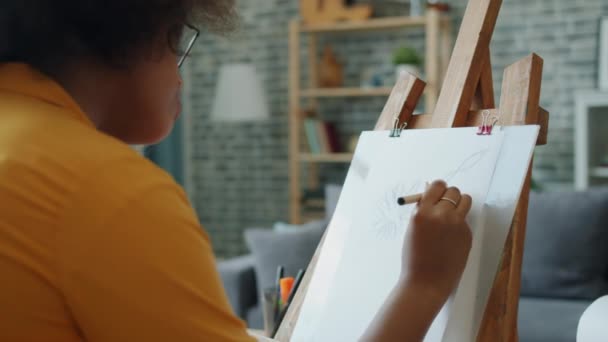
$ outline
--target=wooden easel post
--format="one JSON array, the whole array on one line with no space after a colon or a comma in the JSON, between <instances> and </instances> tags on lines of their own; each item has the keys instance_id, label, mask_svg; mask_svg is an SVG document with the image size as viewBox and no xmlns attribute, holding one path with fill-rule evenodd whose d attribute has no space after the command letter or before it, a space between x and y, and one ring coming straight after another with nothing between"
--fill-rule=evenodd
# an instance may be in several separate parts
<instances>
[{"instance_id":1,"label":"wooden easel post","mask_svg":"<svg viewBox=\"0 0 608 342\"><path fill-rule=\"evenodd\" d=\"M494 99L489 45L502 0L470 0L468 4L450 62L444 80L442 89L433 113L413 116L414 109L422 93L425 83L411 75L399 78L377 123L375 130L387 130L393 128L395 115L399 118L399 123L408 122L408 129L443 127L480 126L482 120L482 111L487 110L500 117L500 125L539 124L541 128L537 145L545 144L547 140L548 112L539 107L540 89L542 74L542 59L534 54L522 59L505 69L499 109L494 108ZM495 279L478 335L477 341L484 342L517 341L517 317L523 249L531 175L531 164L508 237L505 244L501 265ZM276 337L277 341L289 341L298 318L301 307L324 242L323 238L309 265L308 270L281 326Z\"/></svg>"}]
</instances>

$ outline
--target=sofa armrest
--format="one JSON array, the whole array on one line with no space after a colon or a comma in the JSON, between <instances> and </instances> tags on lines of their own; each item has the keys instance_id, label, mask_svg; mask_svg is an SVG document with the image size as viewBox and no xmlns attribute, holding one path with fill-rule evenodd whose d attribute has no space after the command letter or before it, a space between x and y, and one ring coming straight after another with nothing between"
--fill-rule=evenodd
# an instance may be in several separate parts
<instances>
[{"instance_id":1,"label":"sofa armrest","mask_svg":"<svg viewBox=\"0 0 608 342\"><path fill-rule=\"evenodd\" d=\"M254 267L254 259L252 255L246 255L218 262L218 270L230 303L236 315L246 320L246 314L248 309L257 305L258 297Z\"/></svg>"}]
</instances>

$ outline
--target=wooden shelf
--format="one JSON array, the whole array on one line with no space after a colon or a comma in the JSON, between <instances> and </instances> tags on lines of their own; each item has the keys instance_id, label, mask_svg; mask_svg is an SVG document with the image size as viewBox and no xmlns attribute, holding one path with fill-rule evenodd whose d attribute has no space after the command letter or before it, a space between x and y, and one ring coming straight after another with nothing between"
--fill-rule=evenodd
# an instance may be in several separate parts
<instances>
[{"instance_id":1,"label":"wooden shelf","mask_svg":"<svg viewBox=\"0 0 608 342\"><path fill-rule=\"evenodd\" d=\"M608 178L608 166L599 166L601 167L596 167L590 170L592 171L590 172L592 176L602 178Z\"/></svg>"},{"instance_id":2,"label":"wooden shelf","mask_svg":"<svg viewBox=\"0 0 608 342\"><path fill-rule=\"evenodd\" d=\"M321 220L326 218L325 214L323 213L304 213L303 212L302 217L303 222L307 222Z\"/></svg>"},{"instance_id":3,"label":"wooden shelf","mask_svg":"<svg viewBox=\"0 0 608 342\"><path fill-rule=\"evenodd\" d=\"M305 24L301 26L301 32L317 33L318 32L338 32L361 31L379 30L396 29L408 27L423 27L426 23L426 17L422 16L412 17L401 16L397 17L374 18L363 21L353 22L345 22L321 24L305 25Z\"/></svg>"},{"instance_id":4,"label":"wooden shelf","mask_svg":"<svg viewBox=\"0 0 608 342\"><path fill-rule=\"evenodd\" d=\"M311 183L315 183L319 177L317 170L322 163L349 164L353 157L353 153L338 153L320 154L304 153L302 148L306 135L302 133L304 127L302 112L304 103L308 102L307 107L317 111L321 101L332 99L355 99L363 101L388 98L392 91L392 87L363 88L358 85L328 88L322 86L317 73L320 63L318 49L320 44L324 42L321 36L328 35L350 35L357 36L366 32L375 33L386 31L395 31L400 35L410 28L424 33L425 47L424 70L427 85L424 94L424 102L428 111L431 111L437 100L441 74L445 73L449 60L448 52L452 50L451 17L435 8L430 7L421 16L408 16L397 14L391 17L372 18L362 21L315 24L306 24L299 18L293 18L289 24L289 57L288 61L289 83L289 216L292 223L302 223L303 207L301 200L303 185L302 171L306 168L310 169L306 175ZM302 83L304 73L308 75L306 84Z\"/></svg>"},{"instance_id":5,"label":"wooden shelf","mask_svg":"<svg viewBox=\"0 0 608 342\"><path fill-rule=\"evenodd\" d=\"M353 153L340 153L324 154L320 154L300 153L300 159L302 162L319 163L350 163L353 157Z\"/></svg>"},{"instance_id":6,"label":"wooden shelf","mask_svg":"<svg viewBox=\"0 0 608 342\"><path fill-rule=\"evenodd\" d=\"M301 91L301 96L304 97L361 97L384 96L389 96L392 89L389 87L380 87L378 88L318 88L306 89Z\"/></svg>"}]
</instances>

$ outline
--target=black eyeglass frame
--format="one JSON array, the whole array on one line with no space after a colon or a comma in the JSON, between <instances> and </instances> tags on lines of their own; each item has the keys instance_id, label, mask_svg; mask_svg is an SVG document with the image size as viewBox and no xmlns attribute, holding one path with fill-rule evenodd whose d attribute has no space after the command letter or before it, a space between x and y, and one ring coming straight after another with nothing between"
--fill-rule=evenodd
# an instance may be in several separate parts
<instances>
[{"instance_id":1,"label":"black eyeglass frame","mask_svg":"<svg viewBox=\"0 0 608 342\"><path fill-rule=\"evenodd\" d=\"M188 25L186 26L195 32L194 33L194 34L190 40L186 48L183 52L178 61L178 68L182 68L181 67L191 51L193 47L195 42L199 36L200 35L200 31L195 27Z\"/></svg>"}]
</instances>

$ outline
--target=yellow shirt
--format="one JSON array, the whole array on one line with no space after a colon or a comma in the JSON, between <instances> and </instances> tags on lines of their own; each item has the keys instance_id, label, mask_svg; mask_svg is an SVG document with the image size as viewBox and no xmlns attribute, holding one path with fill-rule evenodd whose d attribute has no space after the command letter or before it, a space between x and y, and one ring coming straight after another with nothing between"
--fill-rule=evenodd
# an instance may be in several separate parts
<instances>
[{"instance_id":1,"label":"yellow shirt","mask_svg":"<svg viewBox=\"0 0 608 342\"><path fill-rule=\"evenodd\" d=\"M72 98L55 82L23 64L0 64L0 341L250 341L243 323L232 313L218 275L208 236L202 229L184 193L171 177L139 155L127 145L96 130Z\"/></svg>"}]
</instances>

